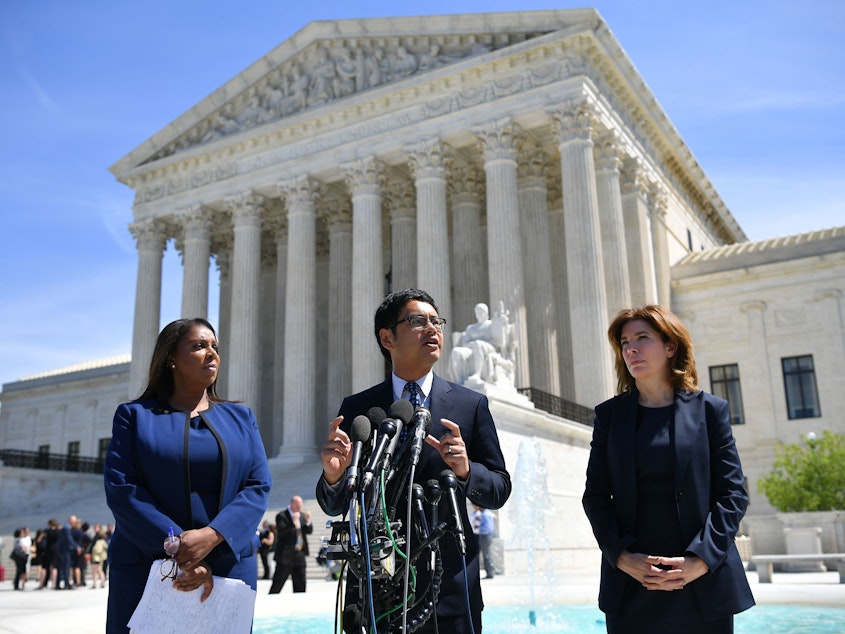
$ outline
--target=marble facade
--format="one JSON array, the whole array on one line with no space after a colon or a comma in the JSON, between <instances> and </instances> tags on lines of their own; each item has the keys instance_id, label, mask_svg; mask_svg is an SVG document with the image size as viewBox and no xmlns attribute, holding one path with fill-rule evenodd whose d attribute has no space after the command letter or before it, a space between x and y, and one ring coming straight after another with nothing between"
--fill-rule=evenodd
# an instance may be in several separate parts
<instances>
[{"instance_id":1,"label":"marble facade","mask_svg":"<svg viewBox=\"0 0 845 634\"><path fill-rule=\"evenodd\" d=\"M173 239L184 260L183 317L208 314L208 266L212 258L220 272L219 329L227 359L222 393L256 408L269 454L299 459L312 455L341 397L383 379L385 367L370 335L373 311L388 289L412 286L427 289L456 329L470 322L475 303L505 304L520 344L516 351L515 382L589 406L605 399L613 390L612 370L604 335L609 314L632 303L669 300L669 265L691 250L744 240L743 233L598 14L590 9L515 13L313 22L113 165L110 171L136 192L131 229L138 245L138 276L129 393L139 390L160 324L161 260L165 245ZM443 358L448 359L451 345L448 335Z\"/></svg>"}]
</instances>

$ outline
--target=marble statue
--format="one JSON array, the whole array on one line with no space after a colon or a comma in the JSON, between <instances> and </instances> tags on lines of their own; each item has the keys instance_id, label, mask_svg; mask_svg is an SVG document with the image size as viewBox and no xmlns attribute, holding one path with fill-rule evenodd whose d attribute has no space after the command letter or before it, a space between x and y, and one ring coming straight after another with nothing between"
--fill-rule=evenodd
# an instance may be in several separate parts
<instances>
[{"instance_id":1,"label":"marble statue","mask_svg":"<svg viewBox=\"0 0 845 634\"><path fill-rule=\"evenodd\" d=\"M514 374L514 353L517 346L513 328L503 302L499 302L499 308L493 318L489 318L489 310L486 304L480 303L475 306L476 323L467 326L463 332L453 333L453 347L450 357L449 367L452 380L462 385L475 389L488 385L515 391Z\"/></svg>"}]
</instances>

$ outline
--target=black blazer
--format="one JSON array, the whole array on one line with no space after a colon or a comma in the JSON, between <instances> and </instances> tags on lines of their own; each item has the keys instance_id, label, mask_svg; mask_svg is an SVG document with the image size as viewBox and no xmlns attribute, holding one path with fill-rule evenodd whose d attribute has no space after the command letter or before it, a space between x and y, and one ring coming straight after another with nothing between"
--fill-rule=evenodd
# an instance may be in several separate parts
<instances>
[{"instance_id":1,"label":"black blazer","mask_svg":"<svg viewBox=\"0 0 845 634\"><path fill-rule=\"evenodd\" d=\"M432 417L432 436L439 438L448 430L439 422L442 417L457 423L467 448L470 465L470 475L466 483L458 482L458 500L467 542L467 569L471 601L474 611L482 608L477 538L472 532L465 504L466 499L485 508L496 509L503 507L511 492L511 484L486 396L444 380L435 375L430 396L430 410ZM444 571L436 613L442 616L465 614L464 584L460 553L452 536L447 536L440 541ZM380 407L387 412L394 399L391 378L384 382L344 399L338 414L345 416L340 429L350 434L352 420L359 415L365 415L371 407ZM318 503L328 515L340 515L349 510L344 492L344 479L330 487L321 476L316 489ZM438 477L441 471L448 467L434 448L424 444L415 475L415 481L424 484L427 480ZM443 495L438 512L441 518L447 517L448 506ZM396 514L404 518L404 510Z\"/></svg>"},{"instance_id":2,"label":"black blazer","mask_svg":"<svg viewBox=\"0 0 845 634\"><path fill-rule=\"evenodd\" d=\"M297 537L290 510L286 508L279 512L275 518L278 532L276 538L276 546L274 554L274 560L278 562L283 561L287 563L293 562ZM313 533L313 526L311 523L305 524L302 512L300 512L300 524L303 542L301 552L305 556L309 556L309 549L307 535Z\"/></svg>"},{"instance_id":3,"label":"black blazer","mask_svg":"<svg viewBox=\"0 0 845 634\"><path fill-rule=\"evenodd\" d=\"M686 552L700 557L709 566L709 572L687 586L686 591L693 591L705 620L713 620L740 612L755 604L734 540L748 503L740 461L731 429L727 401L701 391L691 393L682 391L675 394L674 434L675 498L682 535L687 544ZM637 489L634 453L638 392L619 395L597 406L584 495L582 502L602 554L599 606L605 613L619 614L625 586L630 576L615 567L619 554L636 542Z\"/></svg>"}]
</instances>

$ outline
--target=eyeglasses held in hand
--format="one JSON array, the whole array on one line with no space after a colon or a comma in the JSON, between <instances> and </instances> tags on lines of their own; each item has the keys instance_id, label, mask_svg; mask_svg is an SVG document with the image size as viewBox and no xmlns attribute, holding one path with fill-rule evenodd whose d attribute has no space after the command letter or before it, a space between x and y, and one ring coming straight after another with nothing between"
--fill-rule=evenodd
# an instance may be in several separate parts
<instances>
[{"instance_id":1,"label":"eyeglasses held in hand","mask_svg":"<svg viewBox=\"0 0 845 634\"><path fill-rule=\"evenodd\" d=\"M445 318L437 317L428 318L427 316L419 314L415 314L398 320L394 325L394 327L405 321L409 323L410 327L415 330L422 330L426 328L429 323L438 331L442 332L443 328L447 321Z\"/></svg>"},{"instance_id":2,"label":"eyeglasses held in hand","mask_svg":"<svg viewBox=\"0 0 845 634\"><path fill-rule=\"evenodd\" d=\"M160 566L161 581L168 579L174 579L178 576L179 570L178 564L174 555L163 560Z\"/></svg>"},{"instance_id":3,"label":"eyeglasses held in hand","mask_svg":"<svg viewBox=\"0 0 845 634\"><path fill-rule=\"evenodd\" d=\"M176 556L181 545L181 537L175 535L172 526L169 531L164 543L164 549L167 556L160 565L161 582L168 578L174 579L178 576L179 570L178 564Z\"/></svg>"}]
</instances>

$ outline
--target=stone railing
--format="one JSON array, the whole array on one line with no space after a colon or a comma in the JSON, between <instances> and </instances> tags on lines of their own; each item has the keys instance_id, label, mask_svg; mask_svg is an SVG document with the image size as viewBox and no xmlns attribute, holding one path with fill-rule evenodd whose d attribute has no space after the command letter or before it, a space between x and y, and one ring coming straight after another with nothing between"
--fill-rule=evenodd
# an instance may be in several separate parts
<instances>
[{"instance_id":1,"label":"stone railing","mask_svg":"<svg viewBox=\"0 0 845 634\"><path fill-rule=\"evenodd\" d=\"M518 391L528 397L538 409L545 411L553 415L587 425L592 426L594 418L594 411L590 408L567 400L549 393L533 388L518 388Z\"/></svg>"},{"instance_id":2,"label":"stone railing","mask_svg":"<svg viewBox=\"0 0 845 634\"><path fill-rule=\"evenodd\" d=\"M85 473L103 473L104 467L102 459L96 458L10 449L2 449L0 453L0 462L3 466L58 471L63 471Z\"/></svg>"}]
</instances>

